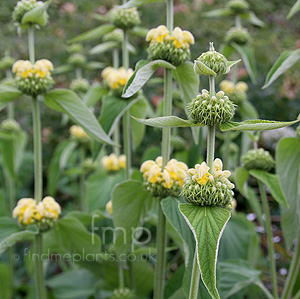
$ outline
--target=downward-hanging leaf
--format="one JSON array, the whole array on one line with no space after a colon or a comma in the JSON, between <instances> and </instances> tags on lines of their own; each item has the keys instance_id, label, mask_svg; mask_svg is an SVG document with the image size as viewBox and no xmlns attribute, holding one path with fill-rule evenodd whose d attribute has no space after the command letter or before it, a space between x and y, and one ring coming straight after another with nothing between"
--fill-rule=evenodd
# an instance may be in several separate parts
<instances>
[{"instance_id":1,"label":"downward-hanging leaf","mask_svg":"<svg viewBox=\"0 0 300 299\"><path fill-rule=\"evenodd\" d=\"M126 84L124 88L122 97L127 98L132 96L142 88L151 77L158 67L163 67L169 69L175 70L177 68L171 64L163 60L154 60L156 61L152 61L145 65L139 68L137 72L132 75L133 79L133 80L129 79L130 81L130 85Z\"/></svg>"},{"instance_id":2,"label":"downward-hanging leaf","mask_svg":"<svg viewBox=\"0 0 300 299\"><path fill-rule=\"evenodd\" d=\"M162 0L130 0L124 4L119 7L125 9L126 9L142 5L150 3L159 2L164 1Z\"/></svg>"},{"instance_id":3,"label":"downward-hanging leaf","mask_svg":"<svg viewBox=\"0 0 300 299\"><path fill-rule=\"evenodd\" d=\"M256 26L263 27L265 26L265 23L258 18L253 11L250 11L250 12L243 14L240 15L242 19L248 20L250 23Z\"/></svg>"},{"instance_id":4,"label":"downward-hanging leaf","mask_svg":"<svg viewBox=\"0 0 300 299\"><path fill-rule=\"evenodd\" d=\"M287 19L291 19L300 9L300 0L297 0L289 12L287 16Z\"/></svg>"},{"instance_id":5,"label":"downward-hanging leaf","mask_svg":"<svg viewBox=\"0 0 300 299\"><path fill-rule=\"evenodd\" d=\"M69 90L63 89L56 89L49 92L44 95L46 105L51 108L56 110L67 114L73 121L79 125L84 128L87 133L96 140L103 143L114 145L114 142L109 138L100 125L94 115L89 109L79 98L75 93Z\"/></svg>"},{"instance_id":6,"label":"downward-hanging leaf","mask_svg":"<svg viewBox=\"0 0 300 299\"><path fill-rule=\"evenodd\" d=\"M179 208L181 212L193 233L196 241L197 251L197 258L201 273L202 280L213 299L220 299L218 291L216 287L216 266L219 244L222 233L231 215L229 211L221 207L201 206L196 206L188 204L181 204Z\"/></svg>"},{"instance_id":7,"label":"downward-hanging leaf","mask_svg":"<svg viewBox=\"0 0 300 299\"><path fill-rule=\"evenodd\" d=\"M184 127L203 126L191 120L184 120L176 116L164 116L166 117L161 117L146 119L144 119L132 118L139 122L149 126L162 128L167 127Z\"/></svg>"},{"instance_id":8,"label":"downward-hanging leaf","mask_svg":"<svg viewBox=\"0 0 300 299\"><path fill-rule=\"evenodd\" d=\"M112 215L115 228L122 228L122 230L117 232L117 238L115 244L118 253L126 253L131 250L132 238L132 231L138 226L145 211L145 204L151 200L151 196L144 188L142 182L131 180L119 184L115 186L112 192L112 197L113 211Z\"/></svg>"},{"instance_id":9,"label":"downward-hanging leaf","mask_svg":"<svg viewBox=\"0 0 300 299\"><path fill-rule=\"evenodd\" d=\"M256 62L254 54L254 49L246 46L241 46L234 43L230 44L234 47L237 52L241 55L242 59L243 62L246 68L252 82L253 83L255 84L256 82L256 71L257 73L256 66Z\"/></svg>"},{"instance_id":10,"label":"downward-hanging leaf","mask_svg":"<svg viewBox=\"0 0 300 299\"><path fill-rule=\"evenodd\" d=\"M86 41L89 41L101 38L104 35L108 33L113 31L115 28L115 26L110 24L105 24L90 30L75 37L68 41L70 42L70 43Z\"/></svg>"},{"instance_id":11,"label":"downward-hanging leaf","mask_svg":"<svg viewBox=\"0 0 300 299\"><path fill-rule=\"evenodd\" d=\"M94 55L98 55L108 51L119 46L119 43L115 41L109 41L100 44L92 48L89 52L89 54Z\"/></svg>"},{"instance_id":12,"label":"downward-hanging leaf","mask_svg":"<svg viewBox=\"0 0 300 299\"><path fill-rule=\"evenodd\" d=\"M278 203L288 208L289 206L284 196L280 187L280 185L278 177L276 174L271 174L263 170L249 170L250 174L258 180L260 181L267 186L271 194Z\"/></svg>"},{"instance_id":13,"label":"downward-hanging leaf","mask_svg":"<svg viewBox=\"0 0 300 299\"><path fill-rule=\"evenodd\" d=\"M24 14L24 15L22 18L21 23L22 25L33 24L37 24L42 27L43 26L45 26L48 20L47 10L51 2L51 0L47 0L49 1L44 2L44 4L33 9Z\"/></svg>"},{"instance_id":14,"label":"downward-hanging leaf","mask_svg":"<svg viewBox=\"0 0 300 299\"><path fill-rule=\"evenodd\" d=\"M290 68L297 63L297 62L300 58L300 49L296 49L298 50L290 51L284 51L279 57L273 65L269 71L266 78L265 85L263 86L263 90L269 86L279 77Z\"/></svg>"},{"instance_id":15,"label":"downward-hanging leaf","mask_svg":"<svg viewBox=\"0 0 300 299\"><path fill-rule=\"evenodd\" d=\"M19 89L9 86L2 84L0 84L0 103L6 104L7 103L15 100L18 98L22 95L22 93Z\"/></svg>"},{"instance_id":16,"label":"downward-hanging leaf","mask_svg":"<svg viewBox=\"0 0 300 299\"><path fill-rule=\"evenodd\" d=\"M271 130L280 128L292 125L300 121L298 120L288 122L278 121L258 120L245 120L247 121L239 122L235 122L229 121L222 124L220 126L221 131L241 130L244 131L254 131Z\"/></svg>"},{"instance_id":17,"label":"downward-hanging leaf","mask_svg":"<svg viewBox=\"0 0 300 299\"><path fill-rule=\"evenodd\" d=\"M289 205L289 208L282 207L282 218L281 223L285 241L289 249L292 246L293 242L297 237L299 233L300 223L300 150L300 141L295 138L284 138L279 141L276 152L276 170L281 188Z\"/></svg>"}]
</instances>

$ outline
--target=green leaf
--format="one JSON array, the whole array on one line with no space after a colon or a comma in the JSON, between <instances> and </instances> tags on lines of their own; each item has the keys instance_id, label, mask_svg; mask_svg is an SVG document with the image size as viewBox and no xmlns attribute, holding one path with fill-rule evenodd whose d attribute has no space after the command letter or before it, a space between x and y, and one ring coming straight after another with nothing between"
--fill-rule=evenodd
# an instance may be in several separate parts
<instances>
[{"instance_id":1,"label":"green leaf","mask_svg":"<svg viewBox=\"0 0 300 299\"><path fill-rule=\"evenodd\" d=\"M284 238L288 248L292 246L293 242L297 237L299 233L300 223L300 203L299 199L300 197L300 141L295 138L284 138L279 141L276 152L276 162L277 174L279 178L279 182L284 195L289 205L289 208L282 207L282 217L281 224L284 234Z\"/></svg>"},{"instance_id":2,"label":"green leaf","mask_svg":"<svg viewBox=\"0 0 300 299\"><path fill-rule=\"evenodd\" d=\"M133 7L142 5L150 3L159 2L164 1L162 0L131 0L129 1L119 7L125 9L131 8Z\"/></svg>"},{"instance_id":3,"label":"green leaf","mask_svg":"<svg viewBox=\"0 0 300 299\"><path fill-rule=\"evenodd\" d=\"M199 75L211 75L215 77L216 76L218 75L211 69L205 65L205 64L198 60L195 60L194 63L194 72Z\"/></svg>"},{"instance_id":4,"label":"green leaf","mask_svg":"<svg viewBox=\"0 0 300 299\"><path fill-rule=\"evenodd\" d=\"M278 176L275 174L271 174L263 170L249 170L250 174L258 180L265 184L268 188L271 194L276 201L280 204L288 208L289 206L284 196L280 187Z\"/></svg>"},{"instance_id":5,"label":"green leaf","mask_svg":"<svg viewBox=\"0 0 300 299\"><path fill-rule=\"evenodd\" d=\"M297 62L300 58L300 49L296 49L298 50L290 51L284 51L275 62L269 71L267 75L265 83L263 87L263 89L267 88L269 86L279 77L290 68L297 63Z\"/></svg>"},{"instance_id":6,"label":"green leaf","mask_svg":"<svg viewBox=\"0 0 300 299\"><path fill-rule=\"evenodd\" d=\"M292 125L300 121L298 120L286 122L280 121L257 120L245 120L247 121L239 122L235 122L229 121L222 124L220 126L221 131L227 131L236 130L241 131L239 130L246 131L256 131L271 130L280 128Z\"/></svg>"},{"instance_id":7,"label":"green leaf","mask_svg":"<svg viewBox=\"0 0 300 299\"><path fill-rule=\"evenodd\" d=\"M203 126L191 120L184 120L176 116L164 116L166 117L161 117L146 119L139 119L134 117L132 118L139 122L149 126L162 128L167 127L184 127Z\"/></svg>"},{"instance_id":8,"label":"green leaf","mask_svg":"<svg viewBox=\"0 0 300 299\"><path fill-rule=\"evenodd\" d=\"M234 173L234 175L236 187L243 196L245 196L246 192L245 188L245 184L249 177L249 171L242 167L237 167Z\"/></svg>"},{"instance_id":9,"label":"green leaf","mask_svg":"<svg viewBox=\"0 0 300 299\"><path fill-rule=\"evenodd\" d=\"M83 269L76 269L74 270L69 270L65 272L56 275L47 280L46 283L50 288L57 299L71 299L88 298L96 294L96 288L97 280L90 271Z\"/></svg>"},{"instance_id":10,"label":"green leaf","mask_svg":"<svg viewBox=\"0 0 300 299\"><path fill-rule=\"evenodd\" d=\"M131 131L134 149L136 149L141 143L143 139L145 132L145 125L135 121L134 119L130 119ZM146 99L142 100L142 99L134 103L130 108L130 115L131 115L138 118L144 118L146 115L148 104Z\"/></svg>"},{"instance_id":11,"label":"green leaf","mask_svg":"<svg viewBox=\"0 0 300 299\"><path fill-rule=\"evenodd\" d=\"M73 67L70 65L63 65L59 66L54 68L56 69L54 69L52 74L54 75L58 75L62 74L67 73L73 70Z\"/></svg>"},{"instance_id":12,"label":"green leaf","mask_svg":"<svg viewBox=\"0 0 300 299\"><path fill-rule=\"evenodd\" d=\"M229 73L232 66L233 66L241 61L241 59L234 61L228 61L228 64L227 68L226 73Z\"/></svg>"},{"instance_id":13,"label":"green leaf","mask_svg":"<svg viewBox=\"0 0 300 299\"><path fill-rule=\"evenodd\" d=\"M111 199L111 195L113 187L124 180L124 174L121 172L113 175L109 175L105 172L101 172L101 173L90 175L87 181L86 186L87 190L88 210L91 211L98 209L102 209L105 208L106 203Z\"/></svg>"},{"instance_id":14,"label":"green leaf","mask_svg":"<svg viewBox=\"0 0 300 299\"><path fill-rule=\"evenodd\" d=\"M22 18L21 23L22 25L29 24L37 24L42 27L45 26L48 20L47 10L51 2L51 0L47 0L49 1L44 2L44 4L33 9L24 14L24 15Z\"/></svg>"},{"instance_id":15,"label":"green leaf","mask_svg":"<svg viewBox=\"0 0 300 299\"><path fill-rule=\"evenodd\" d=\"M0 255L2 255L6 250L14 245L18 242L20 242L26 240L32 240L35 234L36 236L37 232L38 231L25 230L21 230L14 220L8 217L1 217L0 220L0 228L1 226L0 235Z\"/></svg>"},{"instance_id":16,"label":"green leaf","mask_svg":"<svg viewBox=\"0 0 300 299\"><path fill-rule=\"evenodd\" d=\"M181 204L179 208L181 212L193 233L196 241L197 253L197 260L200 268L202 280L213 299L220 299L218 291L216 287L216 266L219 244L222 233L231 215L229 211L223 208L219 207L204 206L204 207L187 204Z\"/></svg>"},{"instance_id":17,"label":"green leaf","mask_svg":"<svg viewBox=\"0 0 300 299\"><path fill-rule=\"evenodd\" d=\"M250 48L251 47L237 45L236 43L235 43L230 44L234 47L237 52L241 55L242 59L243 62L246 68L252 82L253 83L255 84L256 82L256 71L257 73L256 66L256 60L254 54L254 49Z\"/></svg>"},{"instance_id":18,"label":"green leaf","mask_svg":"<svg viewBox=\"0 0 300 299\"><path fill-rule=\"evenodd\" d=\"M0 84L0 103L6 104L7 103L15 100L22 95L22 93L19 89L9 86Z\"/></svg>"},{"instance_id":19,"label":"green leaf","mask_svg":"<svg viewBox=\"0 0 300 299\"><path fill-rule=\"evenodd\" d=\"M252 24L259 27L264 27L265 25L265 23L258 18L253 11L250 11L250 12L243 14L240 15L241 18L247 20Z\"/></svg>"},{"instance_id":20,"label":"green leaf","mask_svg":"<svg viewBox=\"0 0 300 299\"><path fill-rule=\"evenodd\" d=\"M89 54L94 55L98 55L107 52L107 51L117 47L119 46L119 43L115 41L107 41L109 42L105 42L94 47L89 51Z\"/></svg>"},{"instance_id":21,"label":"green leaf","mask_svg":"<svg viewBox=\"0 0 300 299\"><path fill-rule=\"evenodd\" d=\"M122 97L127 98L132 96L142 88L151 77L158 67L163 67L169 69L175 70L177 68L171 64L163 60L154 60L156 61L152 61L138 69L136 73L131 76L135 76L131 82L130 78L130 85L126 85L124 88Z\"/></svg>"},{"instance_id":22,"label":"green leaf","mask_svg":"<svg viewBox=\"0 0 300 299\"><path fill-rule=\"evenodd\" d=\"M101 85L94 85L96 86L92 86L85 95L83 99L83 101L86 105L87 107L91 107L102 100L103 96L108 94L109 90L105 87Z\"/></svg>"},{"instance_id":23,"label":"green leaf","mask_svg":"<svg viewBox=\"0 0 300 299\"><path fill-rule=\"evenodd\" d=\"M106 67L106 63L94 61L91 61L87 62L84 66L84 68L85 70L98 71L103 68Z\"/></svg>"},{"instance_id":24,"label":"green leaf","mask_svg":"<svg viewBox=\"0 0 300 299\"><path fill-rule=\"evenodd\" d=\"M3 263L0 263L0 279L1 283L0 288L0 298L3 299L9 299L13 298L12 293L13 286L11 274L12 274L9 266Z\"/></svg>"},{"instance_id":25,"label":"green leaf","mask_svg":"<svg viewBox=\"0 0 300 299\"><path fill-rule=\"evenodd\" d=\"M260 116L259 115L256 109L250 101L246 100L244 101L242 101L238 106L238 110L243 120L244 119L256 119Z\"/></svg>"},{"instance_id":26,"label":"green leaf","mask_svg":"<svg viewBox=\"0 0 300 299\"><path fill-rule=\"evenodd\" d=\"M110 24L105 24L90 30L75 37L68 41L70 42L70 43L86 41L89 41L101 38L104 35L108 33L113 31L115 28L115 26Z\"/></svg>"},{"instance_id":27,"label":"green leaf","mask_svg":"<svg viewBox=\"0 0 300 299\"><path fill-rule=\"evenodd\" d=\"M173 75L175 79L178 83L181 93L181 96L185 105L185 111L188 116L188 112L186 106L186 105L194 99L198 93L199 89L199 76L197 76L193 70L193 64L190 62L185 62L179 66L173 71ZM193 126L192 131L195 144L198 144L199 140L199 129Z\"/></svg>"},{"instance_id":28,"label":"green leaf","mask_svg":"<svg viewBox=\"0 0 300 299\"><path fill-rule=\"evenodd\" d=\"M88 108L78 97L75 93L69 90L63 89L56 89L49 92L44 95L46 105L51 108L67 114L73 121L79 125L84 128L87 133L96 140L103 143L114 145L114 143L105 133L92 112Z\"/></svg>"},{"instance_id":29,"label":"green leaf","mask_svg":"<svg viewBox=\"0 0 300 299\"><path fill-rule=\"evenodd\" d=\"M300 9L300 0L297 0L289 12L287 16L287 19L291 19Z\"/></svg>"},{"instance_id":30,"label":"green leaf","mask_svg":"<svg viewBox=\"0 0 300 299\"><path fill-rule=\"evenodd\" d=\"M217 18L225 16L230 16L232 14L230 9L215 9L217 10L212 10L208 12L205 12L201 14L204 17L213 18Z\"/></svg>"},{"instance_id":31,"label":"green leaf","mask_svg":"<svg viewBox=\"0 0 300 299\"><path fill-rule=\"evenodd\" d=\"M146 38L146 36L149 30L148 28L137 26L136 26L131 30L131 34L134 35L144 38Z\"/></svg>"},{"instance_id":32,"label":"green leaf","mask_svg":"<svg viewBox=\"0 0 300 299\"><path fill-rule=\"evenodd\" d=\"M112 215L115 228L122 228L122 231L117 231L117 238L115 244L116 249L119 254L123 253L127 253L131 248L131 236L132 232L140 223L145 211L145 203L151 200L151 196L144 188L142 182L132 180L128 180L115 186L112 192L112 197L113 211Z\"/></svg>"}]
</instances>

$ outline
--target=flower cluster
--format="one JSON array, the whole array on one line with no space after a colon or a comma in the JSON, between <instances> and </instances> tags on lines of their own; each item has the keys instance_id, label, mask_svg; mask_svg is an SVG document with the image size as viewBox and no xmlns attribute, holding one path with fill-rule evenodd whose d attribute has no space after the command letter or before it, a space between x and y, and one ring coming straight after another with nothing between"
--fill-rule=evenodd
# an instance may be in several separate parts
<instances>
[{"instance_id":1,"label":"flower cluster","mask_svg":"<svg viewBox=\"0 0 300 299\"><path fill-rule=\"evenodd\" d=\"M69 130L70 132L71 138L77 141L82 144L85 144L91 141L90 135L89 137L85 132L82 127L76 125L72 125Z\"/></svg>"},{"instance_id":2,"label":"flower cluster","mask_svg":"<svg viewBox=\"0 0 300 299\"><path fill-rule=\"evenodd\" d=\"M104 167L107 172L116 172L126 167L126 156L124 155L117 156L117 155L113 153L111 154L103 157L101 161L102 166Z\"/></svg>"},{"instance_id":3,"label":"flower cluster","mask_svg":"<svg viewBox=\"0 0 300 299\"><path fill-rule=\"evenodd\" d=\"M82 54L77 52L73 54L68 58L68 64L69 64L75 68L79 68L81 67L83 68L87 60L85 56Z\"/></svg>"},{"instance_id":4,"label":"flower cluster","mask_svg":"<svg viewBox=\"0 0 300 299\"><path fill-rule=\"evenodd\" d=\"M229 44L233 42L239 45L243 45L247 44L250 40L250 36L247 29L244 28L234 27L230 29L229 30L225 36L225 42Z\"/></svg>"},{"instance_id":5,"label":"flower cluster","mask_svg":"<svg viewBox=\"0 0 300 299\"><path fill-rule=\"evenodd\" d=\"M232 0L227 3L227 6L229 10L230 10L232 14L236 15L241 14L248 12L249 8L249 3L244 0Z\"/></svg>"},{"instance_id":6,"label":"flower cluster","mask_svg":"<svg viewBox=\"0 0 300 299\"><path fill-rule=\"evenodd\" d=\"M73 79L70 84L70 89L77 93L86 93L88 90L90 86L89 81L83 78L78 78L80 79Z\"/></svg>"},{"instance_id":7,"label":"flower cluster","mask_svg":"<svg viewBox=\"0 0 300 299\"><path fill-rule=\"evenodd\" d=\"M81 164L81 166L84 172L86 173L90 173L94 172L97 168L97 166L95 162L90 158L88 158L84 160Z\"/></svg>"},{"instance_id":8,"label":"flower cluster","mask_svg":"<svg viewBox=\"0 0 300 299\"><path fill-rule=\"evenodd\" d=\"M113 8L110 13L110 18L113 24L118 28L125 30L130 29L140 24L141 20L138 12L136 7L131 7L133 8L125 9L117 8Z\"/></svg>"},{"instance_id":9,"label":"flower cluster","mask_svg":"<svg viewBox=\"0 0 300 299\"><path fill-rule=\"evenodd\" d=\"M32 224L36 224L40 231L46 231L50 229L54 225L56 220L61 212L60 206L53 197L47 196L41 202L37 203L34 199L30 198L23 198L19 200L16 206L13 211L13 218L18 218L19 223L25 226Z\"/></svg>"},{"instance_id":10,"label":"flower cluster","mask_svg":"<svg viewBox=\"0 0 300 299\"><path fill-rule=\"evenodd\" d=\"M13 119L5 119L1 124L0 128L3 132L10 133L16 133L20 132L21 128L18 122L17 122Z\"/></svg>"},{"instance_id":11,"label":"flower cluster","mask_svg":"<svg viewBox=\"0 0 300 299\"><path fill-rule=\"evenodd\" d=\"M120 69L116 69L112 67L106 67L102 72L101 76L110 88L114 91L119 94L121 94L124 87L129 79L132 75L134 70L130 69L127 70L123 67L118 68Z\"/></svg>"},{"instance_id":12,"label":"flower cluster","mask_svg":"<svg viewBox=\"0 0 300 299\"><path fill-rule=\"evenodd\" d=\"M235 186L228 179L231 174L231 172L227 170L222 171L223 165L221 160L217 158L213 163L213 168L211 174L209 171L210 169L205 162L196 165L195 168L189 169L180 195L183 196L186 201L195 205L208 206L228 206L231 202L234 194L232 190Z\"/></svg>"},{"instance_id":13,"label":"flower cluster","mask_svg":"<svg viewBox=\"0 0 300 299\"><path fill-rule=\"evenodd\" d=\"M43 1L29 0L22 0L18 2L14 9L12 16L14 23L19 26L22 22L22 19L25 14L35 8L43 5L44 3ZM46 12L45 13L45 17L46 21L45 24L47 22L48 16Z\"/></svg>"},{"instance_id":14,"label":"flower cluster","mask_svg":"<svg viewBox=\"0 0 300 299\"><path fill-rule=\"evenodd\" d=\"M232 101L236 104L238 105L239 104L243 101L247 99L247 95L246 93L248 89L248 85L244 82L240 81L235 84L231 81L227 80L223 80L220 84L220 89L223 90L230 99Z\"/></svg>"},{"instance_id":15,"label":"flower cluster","mask_svg":"<svg viewBox=\"0 0 300 299\"><path fill-rule=\"evenodd\" d=\"M273 158L269 152L261 148L260 149L256 149L250 150L245 154L241 157L241 162L242 166L248 170L257 169L266 170L264 171L269 171L273 169L275 165L275 162Z\"/></svg>"},{"instance_id":16,"label":"flower cluster","mask_svg":"<svg viewBox=\"0 0 300 299\"><path fill-rule=\"evenodd\" d=\"M12 72L16 74L16 83L19 89L26 94L36 96L45 92L53 86L54 82L51 76L51 72L54 68L52 62L46 59L37 60L34 64L27 60L19 60L14 63L12 68Z\"/></svg>"},{"instance_id":17,"label":"flower cluster","mask_svg":"<svg viewBox=\"0 0 300 299\"><path fill-rule=\"evenodd\" d=\"M103 36L103 41L108 42L108 41L112 41L120 43L124 40L123 39L124 35L122 30L120 29L117 29L113 30L114 31L108 33Z\"/></svg>"},{"instance_id":18,"label":"flower cluster","mask_svg":"<svg viewBox=\"0 0 300 299\"><path fill-rule=\"evenodd\" d=\"M120 288L122 289L118 289L114 290L113 295L109 298L112 299L135 299L136 297L133 291L127 288Z\"/></svg>"},{"instance_id":19,"label":"flower cluster","mask_svg":"<svg viewBox=\"0 0 300 299\"><path fill-rule=\"evenodd\" d=\"M148 49L149 57L151 60L155 60L160 59L165 60L175 65L179 65L185 61L190 58L190 44L194 44L194 37L190 32L177 27L172 31L171 35L169 31L164 25L161 25L156 28L151 29L147 34L146 41L150 41L150 45Z\"/></svg>"},{"instance_id":20,"label":"flower cluster","mask_svg":"<svg viewBox=\"0 0 300 299\"><path fill-rule=\"evenodd\" d=\"M212 95L205 89L203 89L201 94L200 94L190 103L189 103L187 107L189 112L190 117L197 122L203 125L212 126L223 123L228 121L234 116L235 106L228 98L223 91L219 91L216 95Z\"/></svg>"},{"instance_id":21,"label":"flower cluster","mask_svg":"<svg viewBox=\"0 0 300 299\"><path fill-rule=\"evenodd\" d=\"M170 196L177 196L184 182L188 168L186 164L182 162L177 161L176 159L172 159L168 162L164 168L162 168L162 157L158 156L155 161L151 160L145 161L141 166L140 170L143 174L144 180L144 185L149 192L155 197L163 198Z\"/></svg>"}]
</instances>

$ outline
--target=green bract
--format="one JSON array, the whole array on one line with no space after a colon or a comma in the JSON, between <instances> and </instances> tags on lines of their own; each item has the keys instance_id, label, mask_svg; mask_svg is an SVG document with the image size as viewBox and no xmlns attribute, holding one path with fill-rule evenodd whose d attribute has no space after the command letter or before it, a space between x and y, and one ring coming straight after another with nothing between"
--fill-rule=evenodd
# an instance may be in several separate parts
<instances>
[{"instance_id":1,"label":"green bract","mask_svg":"<svg viewBox=\"0 0 300 299\"><path fill-rule=\"evenodd\" d=\"M82 67L84 66L86 62L86 58L83 54L79 53L75 53L73 54L69 57L68 62L70 64L74 67Z\"/></svg>"},{"instance_id":2,"label":"green bract","mask_svg":"<svg viewBox=\"0 0 300 299\"><path fill-rule=\"evenodd\" d=\"M228 94L230 98L231 101L237 105L242 104L240 103L244 101L247 100L247 96L246 92L237 90L236 89L234 90Z\"/></svg>"},{"instance_id":3,"label":"green bract","mask_svg":"<svg viewBox=\"0 0 300 299\"><path fill-rule=\"evenodd\" d=\"M103 36L103 41L114 41L120 43L122 42L123 38L124 35L122 30L118 29L116 29L113 31L108 33Z\"/></svg>"},{"instance_id":4,"label":"green bract","mask_svg":"<svg viewBox=\"0 0 300 299\"><path fill-rule=\"evenodd\" d=\"M112 23L118 28L125 30L130 29L140 24L141 20L138 12L136 8L137 7L133 7L129 9L113 8L110 13L110 18Z\"/></svg>"},{"instance_id":5,"label":"green bract","mask_svg":"<svg viewBox=\"0 0 300 299\"><path fill-rule=\"evenodd\" d=\"M243 28L239 28L233 27L227 32L225 38L225 42L229 44L233 42L239 45L243 45L247 44L250 40L251 38L249 34L247 29Z\"/></svg>"},{"instance_id":6,"label":"green bract","mask_svg":"<svg viewBox=\"0 0 300 299\"><path fill-rule=\"evenodd\" d=\"M70 85L70 89L77 93L79 92L86 93L90 86L88 80L87 80L83 78L79 78L81 79L76 79L72 80Z\"/></svg>"},{"instance_id":7,"label":"green bract","mask_svg":"<svg viewBox=\"0 0 300 299\"><path fill-rule=\"evenodd\" d=\"M202 125L212 126L224 123L228 121L234 116L235 106L228 98L222 90L215 95L209 94L207 90L202 90L202 94L199 94L188 106L189 114L192 119Z\"/></svg>"},{"instance_id":8,"label":"green bract","mask_svg":"<svg viewBox=\"0 0 300 299\"><path fill-rule=\"evenodd\" d=\"M19 132L21 129L20 125L19 124L19 123L12 119L7 119L2 122L0 127L1 129L2 130L8 133L10 133Z\"/></svg>"},{"instance_id":9,"label":"green bract","mask_svg":"<svg viewBox=\"0 0 300 299\"><path fill-rule=\"evenodd\" d=\"M269 171L273 169L275 165L275 162L269 152L261 148L259 149L254 149L249 151L241 157L241 160L242 166L246 168L247 170L258 169Z\"/></svg>"}]
</instances>

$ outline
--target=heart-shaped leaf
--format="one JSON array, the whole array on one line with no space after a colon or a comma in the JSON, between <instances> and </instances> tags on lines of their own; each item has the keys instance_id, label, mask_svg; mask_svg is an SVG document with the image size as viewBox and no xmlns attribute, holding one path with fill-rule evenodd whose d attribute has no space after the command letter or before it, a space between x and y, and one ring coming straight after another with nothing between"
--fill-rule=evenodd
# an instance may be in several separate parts
<instances>
[{"instance_id":1,"label":"heart-shaped leaf","mask_svg":"<svg viewBox=\"0 0 300 299\"><path fill-rule=\"evenodd\" d=\"M200 268L202 280L213 299L220 299L218 291L216 287L216 267L219 244L222 233L231 215L227 209L219 207L205 206L196 206L189 204L180 204L179 208L182 214L193 233L196 241L197 255L197 261Z\"/></svg>"}]
</instances>

